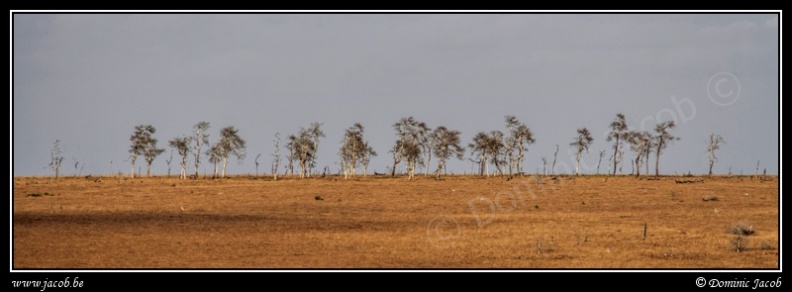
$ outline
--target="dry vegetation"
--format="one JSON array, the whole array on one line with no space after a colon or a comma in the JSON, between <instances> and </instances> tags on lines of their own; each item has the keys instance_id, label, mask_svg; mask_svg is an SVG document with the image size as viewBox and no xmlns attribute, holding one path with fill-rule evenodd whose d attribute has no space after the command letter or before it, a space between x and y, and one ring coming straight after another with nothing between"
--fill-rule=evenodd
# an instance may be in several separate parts
<instances>
[{"instance_id":1,"label":"dry vegetation","mask_svg":"<svg viewBox=\"0 0 792 292\"><path fill-rule=\"evenodd\" d=\"M306 179L250 177L182 181L175 178L62 178L55 182L48 178L14 177L13 194L13 268L35 268L765 268L778 269L779 209L779 184L776 176L770 181L740 177L704 178L703 183L677 184L674 176L652 180L623 177L586 176L574 179L545 177L538 183L533 177L513 178L447 177L442 181L421 177L414 180L371 177L346 179L335 177ZM740 250L735 252L733 227L749 224L754 232L740 241ZM714 195L718 200L703 200Z\"/></svg>"}]
</instances>

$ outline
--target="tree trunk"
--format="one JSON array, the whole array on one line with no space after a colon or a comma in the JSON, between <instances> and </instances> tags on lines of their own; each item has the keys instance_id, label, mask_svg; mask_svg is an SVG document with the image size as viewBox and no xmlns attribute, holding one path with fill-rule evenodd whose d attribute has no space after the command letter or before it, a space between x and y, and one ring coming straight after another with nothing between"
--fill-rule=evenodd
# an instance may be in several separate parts
<instances>
[{"instance_id":1,"label":"tree trunk","mask_svg":"<svg viewBox=\"0 0 792 292\"><path fill-rule=\"evenodd\" d=\"M221 177L225 177L226 170L227 166L227 157L224 157L223 160L223 164Z\"/></svg>"},{"instance_id":2,"label":"tree trunk","mask_svg":"<svg viewBox=\"0 0 792 292\"><path fill-rule=\"evenodd\" d=\"M521 146L521 148L518 155L517 165L518 173L521 173L519 174L524 175L523 167L522 166L524 158L524 154L522 148Z\"/></svg>"},{"instance_id":3,"label":"tree trunk","mask_svg":"<svg viewBox=\"0 0 792 292\"><path fill-rule=\"evenodd\" d=\"M151 162L147 162L147 177L151 177L150 171L151 169Z\"/></svg>"},{"instance_id":4,"label":"tree trunk","mask_svg":"<svg viewBox=\"0 0 792 292\"><path fill-rule=\"evenodd\" d=\"M187 155L185 152L185 154L182 158L182 168L181 173L182 179L186 179L187 163Z\"/></svg>"},{"instance_id":5,"label":"tree trunk","mask_svg":"<svg viewBox=\"0 0 792 292\"><path fill-rule=\"evenodd\" d=\"M425 176L428 176L429 174L430 163L432 155L431 156L431 151L432 150L428 151L427 159L425 165L424 164L425 170Z\"/></svg>"},{"instance_id":6,"label":"tree trunk","mask_svg":"<svg viewBox=\"0 0 792 292\"><path fill-rule=\"evenodd\" d=\"M482 154L479 161L479 170L480 176L484 176L486 166L486 156Z\"/></svg>"},{"instance_id":7,"label":"tree trunk","mask_svg":"<svg viewBox=\"0 0 792 292\"><path fill-rule=\"evenodd\" d=\"M641 155L637 155L635 160L635 164L636 170L635 168L636 173L636 177L639 177L640 175L640 163Z\"/></svg>"},{"instance_id":8,"label":"tree trunk","mask_svg":"<svg viewBox=\"0 0 792 292\"><path fill-rule=\"evenodd\" d=\"M348 179L348 175L347 164L345 160L342 160L342 171L344 175L344 179Z\"/></svg>"},{"instance_id":9,"label":"tree trunk","mask_svg":"<svg viewBox=\"0 0 792 292\"><path fill-rule=\"evenodd\" d=\"M134 155L131 160L132 167L131 172L131 177L134 178L135 176L135 162L136 158ZM56 173L56 179L57 177L57 171Z\"/></svg>"},{"instance_id":10,"label":"tree trunk","mask_svg":"<svg viewBox=\"0 0 792 292\"><path fill-rule=\"evenodd\" d=\"M617 135L614 151L613 162L614 165L613 174L615 177L617 170L617 157L619 145L619 139Z\"/></svg>"},{"instance_id":11,"label":"tree trunk","mask_svg":"<svg viewBox=\"0 0 792 292\"><path fill-rule=\"evenodd\" d=\"M396 168L399 162L400 162L397 158L396 153L394 153L393 158L394 162L392 166L392 170L391 177L395 177Z\"/></svg>"},{"instance_id":12,"label":"tree trunk","mask_svg":"<svg viewBox=\"0 0 792 292\"><path fill-rule=\"evenodd\" d=\"M441 156L440 159L436 173L436 179L439 179L440 177L440 173L444 165L444 160Z\"/></svg>"},{"instance_id":13,"label":"tree trunk","mask_svg":"<svg viewBox=\"0 0 792 292\"><path fill-rule=\"evenodd\" d=\"M659 176L659 159L662 146L663 144L661 140L660 142L657 146L656 157L656 164L655 166L656 176Z\"/></svg>"},{"instance_id":14,"label":"tree trunk","mask_svg":"<svg viewBox=\"0 0 792 292\"><path fill-rule=\"evenodd\" d=\"M580 166L580 160L582 155L582 151L578 151L577 155L576 164L576 175L580 176L579 164Z\"/></svg>"}]
</instances>

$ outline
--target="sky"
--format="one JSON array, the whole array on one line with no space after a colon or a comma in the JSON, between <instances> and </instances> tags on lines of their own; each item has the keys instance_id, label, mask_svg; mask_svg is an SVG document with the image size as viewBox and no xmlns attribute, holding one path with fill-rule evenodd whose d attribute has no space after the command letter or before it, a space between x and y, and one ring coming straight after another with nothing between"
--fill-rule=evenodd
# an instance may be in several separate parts
<instances>
[{"instance_id":1,"label":"sky","mask_svg":"<svg viewBox=\"0 0 792 292\"><path fill-rule=\"evenodd\" d=\"M708 173L707 139L712 132L722 136L726 143L717 152L714 173L755 174L758 160L760 172L779 173L779 14L246 14L16 14L12 15L12 170L14 176L49 175L50 152L58 139L64 159L61 174L102 175L130 172L129 139L138 124L154 125L159 146L167 150L153 162L152 173L166 174L171 150L166 141L192 133L192 126L202 120L211 123L209 142L215 143L222 127L234 126L247 142L247 158L229 161L228 174L255 174L255 157L261 152L259 173L270 173L275 133L284 138L318 121L327 137L320 139L317 166L336 173L341 169L338 154L345 129L359 122L365 127L364 137L378 154L369 164L369 171L386 172L393 161L388 151L397 138L392 124L410 115L432 127L443 126L459 131L465 145L480 131L506 130L504 115L514 115L531 129L537 142L528 146L523 168L528 172L542 172L542 157L551 162L557 145L559 150L556 174L573 172L575 151L570 145L579 127L587 127L595 138L589 152L583 154L582 173L596 173L600 151L606 150L599 173L606 173L613 144L604 140L617 113L624 113L631 129L652 131L657 123L673 119L678 127L670 132L681 139L668 146L660 157L661 174ZM467 151L465 160L450 160L447 171L462 174L476 171ZM204 161L199 173L211 173L212 167ZM178 158L174 158L170 173L179 173ZM633 168L625 163L621 171L628 174ZM288 155L282 142L281 157ZM655 156L649 159L654 173ZM136 166L146 169L142 158ZM626 160L635 155L628 150Z\"/></svg>"}]
</instances>

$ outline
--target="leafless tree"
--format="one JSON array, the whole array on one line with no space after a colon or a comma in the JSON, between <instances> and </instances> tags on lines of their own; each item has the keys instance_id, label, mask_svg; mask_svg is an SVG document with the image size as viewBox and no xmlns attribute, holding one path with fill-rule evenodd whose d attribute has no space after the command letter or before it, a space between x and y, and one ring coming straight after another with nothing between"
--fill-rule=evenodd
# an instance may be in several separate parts
<instances>
[{"instance_id":1,"label":"leafless tree","mask_svg":"<svg viewBox=\"0 0 792 292\"><path fill-rule=\"evenodd\" d=\"M225 177L227 166L228 157L231 153L239 160L244 159L245 155L246 141L241 138L238 133L238 129L236 129L232 126L221 129L220 137L221 137L219 142L220 152L219 152L222 156L223 165L221 177Z\"/></svg>"},{"instance_id":2,"label":"leafless tree","mask_svg":"<svg viewBox=\"0 0 792 292\"><path fill-rule=\"evenodd\" d=\"M603 150L599 152L599 158L597 168L596 174L598 175L599 172L602 159L606 153L606 152L607 151Z\"/></svg>"},{"instance_id":3,"label":"leafless tree","mask_svg":"<svg viewBox=\"0 0 792 292\"><path fill-rule=\"evenodd\" d=\"M272 169L273 179L277 181L277 176L280 160L280 136L279 132L276 132L275 137L275 139L273 140L275 148L275 152L273 154L274 159L273 160L272 165Z\"/></svg>"},{"instance_id":4,"label":"leafless tree","mask_svg":"<svg viewBox=\"0 0 792 292\"><path fill-rule=\"evenodd\" d=\"M201 121L193 126L195 133L194 139L195 144L193 150L195 157L194 161L195 169L195 178L196 180L199 176L200 157L202 153L201 151L202 145L209 143L207 130L211 127L209 122Z\"/></svg>"},{"instance_id":5,"label":"leafless tree","mask_svg":"<svg viewBox=\"0 0 792 292\"><path fill-rule=\"evenodd\" d=\"M555 167L557 159L558 151L559 153L559 146L560 145L556 144L556 149L554 153L554 156L551 168L551 175L554 175L555 173Z\"/></svg>"},{"instance_id":6,"label":"leafless tree","mask_svg":"<svg viewBox=\"0 0 792 292\"><path fill-rule=\"evenodd\" d=\"M187 136L179 138L175 138L169 141L169 145L177 150L178 153L181 158L181 164L180 179L187 179L187 158L189 154L190 150L190 145L192 141L193 137Z\"/></svg>"},{"instance_id":7,"label":"leafless tree","mask_svg":"<svg viewBox=\"0 0 792 292\"><path fill-rule=\"evenodd\" d=\"M593 143L593 138L587 128L584 127L577 130L578 135L575 139L570 145L576 148L577 152L576 161L576 170L575 168L576 175L580 175L580 159L582 158L582 154L584 150L588 153L588 147Z\"/></svg>"},{"instance_id":8,"label":"leafless tree","mask_svg":"<svg viewBox=\"0 0 792 292\"><path fill-rule=\"evenodd\" d=\"M340 151L339 152L342 161L342 170L346 179L350 175L355 175L358 162L364 166L364 175L371 156L376 154L364 139L363 136L364 129L362 125L356 122L354 125L346 130Z\"/></svg>"},{"instance_id":9,"label":"leafless tree","mask_svg":"<svg viewBox=\"0 0 792 292\"><path fill-rule=\"evenodd\" d=\"M526 125L518 121L516 117L507 115L505 119L509 133L509 136L506 138L505 143L504 153L507 157L509 170L509 176L513 176L513 169L516 169L517 173L522 174L523 172L522 166L524 159L524 152L528 150L526 145L534 144L535 140L531 131Z\"/></svg>"},{"instance_id":10,"label":"leafless tree","mask_svg":"<svg viewBox=\"0 0 792 292\"><path fill-rule=\"evenodd\" d=\"M300 177L303 178L307 176L309 171L310 165L316 154L316 150L315 146L318 145L316 138L315 131L314 133L315 128L311 128L307 129L301 128L297 135L291 135L288 137L289 141L287 147L290 151L290 166L293 161L297 161L300 166Z\"/></svg>"},{"instance_id":11,"label":"leafless tree","mask_svg":"<svg viewBox=\"0 0 792 292\"><path fill-rule=\"evenodd\" d=\"M363 154L361 160L362 166L363 164L364 174L364 178L367 174L367 168L370 162L372 156L377 156L376 150L375 152L371 146L369 146L368 141L364 142L364 147Z\"/></svg>"},{"instance_id":12,"label":"leafless tree","mask_svg":"<svg viewBox=\"0 0 792 292\"><path fill-rule=\"evenodd\" d=\"M261 154L260 152L255 158L254 161L256 169L256 177L258 177L258 172L259 164L258 159L260 158Z\"/></svg>"},{"instance_id":13,"label":"leafless tree","mask_svg":"<svg viewBox=\"0 0 792 292\"><path fill-rule=\"evenodd\" d=\"M171 173L171 164L173 161L173 149L171 149L169 158L167 160L166 158L167 170L167 176L170 177Z\"/></svg>"},{"instance_id":14,"label":"leafless tree","mask_svg":"<svg viewBox=\"0 0 792 292\"><path fill-rule=\"evenodd\" d=\"M393 162L393 164L391 168L391 177L394 177L396 173L396 169L397 165L401 162L402 158L401 154L402 150L402 141L398 140L397 140L391 150L388 152L392 154Z\"/></svg>"},{"instance_id":15,"label":"leafless tree","mask_svg":"<svg viewBox=\"0 0 792 292\"><path fill-rule=\"evenodd\" d=\"M61 165L64 158L61 151L60 144L60 140L56 140L53 145L51 152L51 161L49 165L51 172L56 180L59 176L59 170Z\"/></svg>"},{"instance_id":16,"label":"leafless tree","mask_svg":"<svg viewBox=\"0 0 792 292\"><path fill-rule=\"evenodd\" d=\"M443 126L436 128L432 134L434 142L433 145L433 151L439 160L438 167L436 171L436 178L440 178L440 171L444 168L446 160L455 155L459 160L463 159L465 149L461 146L460 133L459 131L450 130Z\"/></svg>"},{"instance_id":17,"label":"leafless tree","mask_svg":"<svg viewBox=\"0 0 792 292\"><path fill-rule=\"evenodd\" d=\"M614 146L613 167L614 165L613 175L616 175L617 166L620 159L618 159L619 155L620 141L624 139L628 136L628 129L626 123L625 115L621 113L618 113L615 120L610 124L611 131L608 136L606 140L609 142L615 140Z\"/></svg>"},{"instance_id":18,"label":"leafless tree","mask_svg":"<svg viewBox=\"0 0 792 292\"><path fill-rule=\"evenodd\" d=\"M408 179L412 179L414 175L416 166L422 162L422 149L425 149L428 139L428 128L425 123L419 122L411 116L403 118L393 125L399 138L391 151L393 155L394 162L391 176L395 176L396 167L402 160L405 161L405 169L408 175Z\"/></svg>"},{"instance_id":19,"label":"leafless tree","mask_svg":"<svg viewBox=\"0 0 792 292\"><path fill-rule=\"evenodd\" d=\"M505 143L503 142L504 138L503 132L495 130L490 132L489 134L481 132L474 136L473 142L468 145L472 153L476 153L480 158L480 174L489 176L489 164L493 164L500 175L506 174L500 166L505 163L504 154Z\"/></svg>"},{"instance_id":20,"label":"leafless tree","mask_svg":"<svg viewBox=\"0 0 792 292\"><path fill-rule=\"evenodd\" d=\"M496 168L496 169L501 176L505 175L505 172L501 166L501 165L505 163L505 157L503 156L505 147L504 140L504 134L500 131L496 130L490 132L489 138L488 145L490 156L490 161Z\"/></svg>"},{"instance_id":21,"label":"leafless tree","mask_svg":"<svg viewBox=\"0 0 792 292\"><path fill-rule=\"evenodd\" d=\"M483 132L478 132L474 137L472 143L468 144L468 148L471 150L471 154L477 153L479 157L478 164L479 162L479 175L483 176L485 173L489 174L487 160L488 162L488 138L487 134Z\"/></svg>"},{"instance_id":22,"label":"leafless tree","mask_svg":"<svg viewBox=\"0 0 792 292\"><path fill-rule=\"evenodd\" d=\"M647 132L629 131L626 139L631 146L631 148L635 153L635 172L636 176L640 176L640 169L642 158L651 150L652 144L652 136Z\"/></svg>"},{"instance_id":23,"label":"leafless tree","mask_svg":"<svg viewBox=\"0 0 792 292\"><path fill-rule=\"evenodd\" d=\"M223 155L224 156L222 147L219 142L207 149L206 155L209 157L209 162L213 164L214 167L213 178L219 177L219 165L222 160Z\"/></svg>"},{"instance_id":24,"label":"leafless tree","mask_svg":"<svg viewBox=\"0 0 792 292\"><path fill-rule=\"evenodd\" d=\"M345 179L352 175L354 176L356 171L357 161L361 158L363 150L364 144L362 135L364 130L362 125L356 122L352 127L348 128L345 132L341 148L339 152L341 160L342 171Z\"/></svg>"},{"instance_id":25,"label":"leafless tree","mask_svg":"<svg viewBox=\"0 0 792 292\"><path fill-rule=\"evenodd\" d=\"M710 177L712 174L712 170L714 163L718 160L715 151L720 148L721 145L725 143L724 139L719 135L712 133L709 138L707 150L709 154L709 173Z\"/></svg>"},{"instance_id":26,"label":"leafless tree","mask_svg":"<svg viewBox=\"0 0 792 292\"><path fill-rule=\"evenodd\" d=\"M138 155L142 155L147 163L147 175L150 176L151 165L157 156L164 152L164 149L157 148L156 144L158 141L152 135L157 131L152 125L140 125L135 127L135 131L130 138L132 144L130 149L132 168L131 176L135 177L135 162Z\"/></svg>"},{"instance_id":27,"label":"leafless tree","mask_svg":"<svg viewBox=\"0 0 792 292\"><path fill-rule=\"evenodd\" d=\"M309 172L307 174L309 178L312 171L315 166L316 153L318 152L319 137L325 137L324 133L321 129L321 123L315 122L310 125L308 130L313 144L313 152L310 158L309 165L308 163L309 168Z\"/></svg>"},{"instance_id":28,"label":"leafless tree","mask_svg":"<svg viewBox=\"0 0 792 292\"><path fill-rule=\"evenodd\" d=\"M675 128L675 124L673 120L660 123L655 127L656 136L654 136L655 140L656 154L656 162L655 166L656 176L659 176L659 159L663 149L667 148L667 145L676 140L679 140L680 138L672 136L668 131Z\"/></svg>"},{"instance_id":29,"label":"leafless tree","mask_svg":"<svg viewBox=\"0 0 792 292\"><path fill-rule=\"evenodd\" d=\"M547 174L546 169L547 159L544 157L541 158L542 162L542 174L546 176Z\"/></svg>"},{"instance_id":30,"label":"leafless tree","mask_svg":"<svg viewBox=\"0 0 792 292\"><path fill-rule=\"evenodd\" d=\"M289 151L288 162L284 175L287 173L292 176L294 175L293 170L294 170L293 163L293 162L297 160L296 149L297 144L296 141L297 139L295 135L291 135L288 137L289 141L286 145L286 147Z\"/></svg>"}]
</instances>

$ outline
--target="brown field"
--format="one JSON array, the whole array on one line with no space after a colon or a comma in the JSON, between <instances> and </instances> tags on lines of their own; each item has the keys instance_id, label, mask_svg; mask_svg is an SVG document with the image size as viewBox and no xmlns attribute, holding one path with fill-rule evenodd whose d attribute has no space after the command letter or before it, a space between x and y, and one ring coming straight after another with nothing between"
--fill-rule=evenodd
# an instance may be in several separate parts
<instances>
[{"instance_id":1,"label":"brown field","mask_svg":"<svg viewBox=\"0 0 792 292\"><path fill-rule=\"evenodd\" d=\"M663 177L653 180L624 177L585 176L574 179L544 177L539 185L534 177L512 179L457 176L438 181L423 177L413 180L380 177L285 179L240 176L227 179L183 180L162 177L129 179L116 177L62 178L54 182L50 178L16 177L13 186L13 268L481 268L728 268L779 268L779 177L765 179L746 177L704 177L701 183L676 184L674 179L694 180L690 177ZM745 238L743 251L736 251L728 229L740 223L752 225L756 233ZM716 196L718 200L704 201L708 196Z\"/></svg>"}]
</instances>

